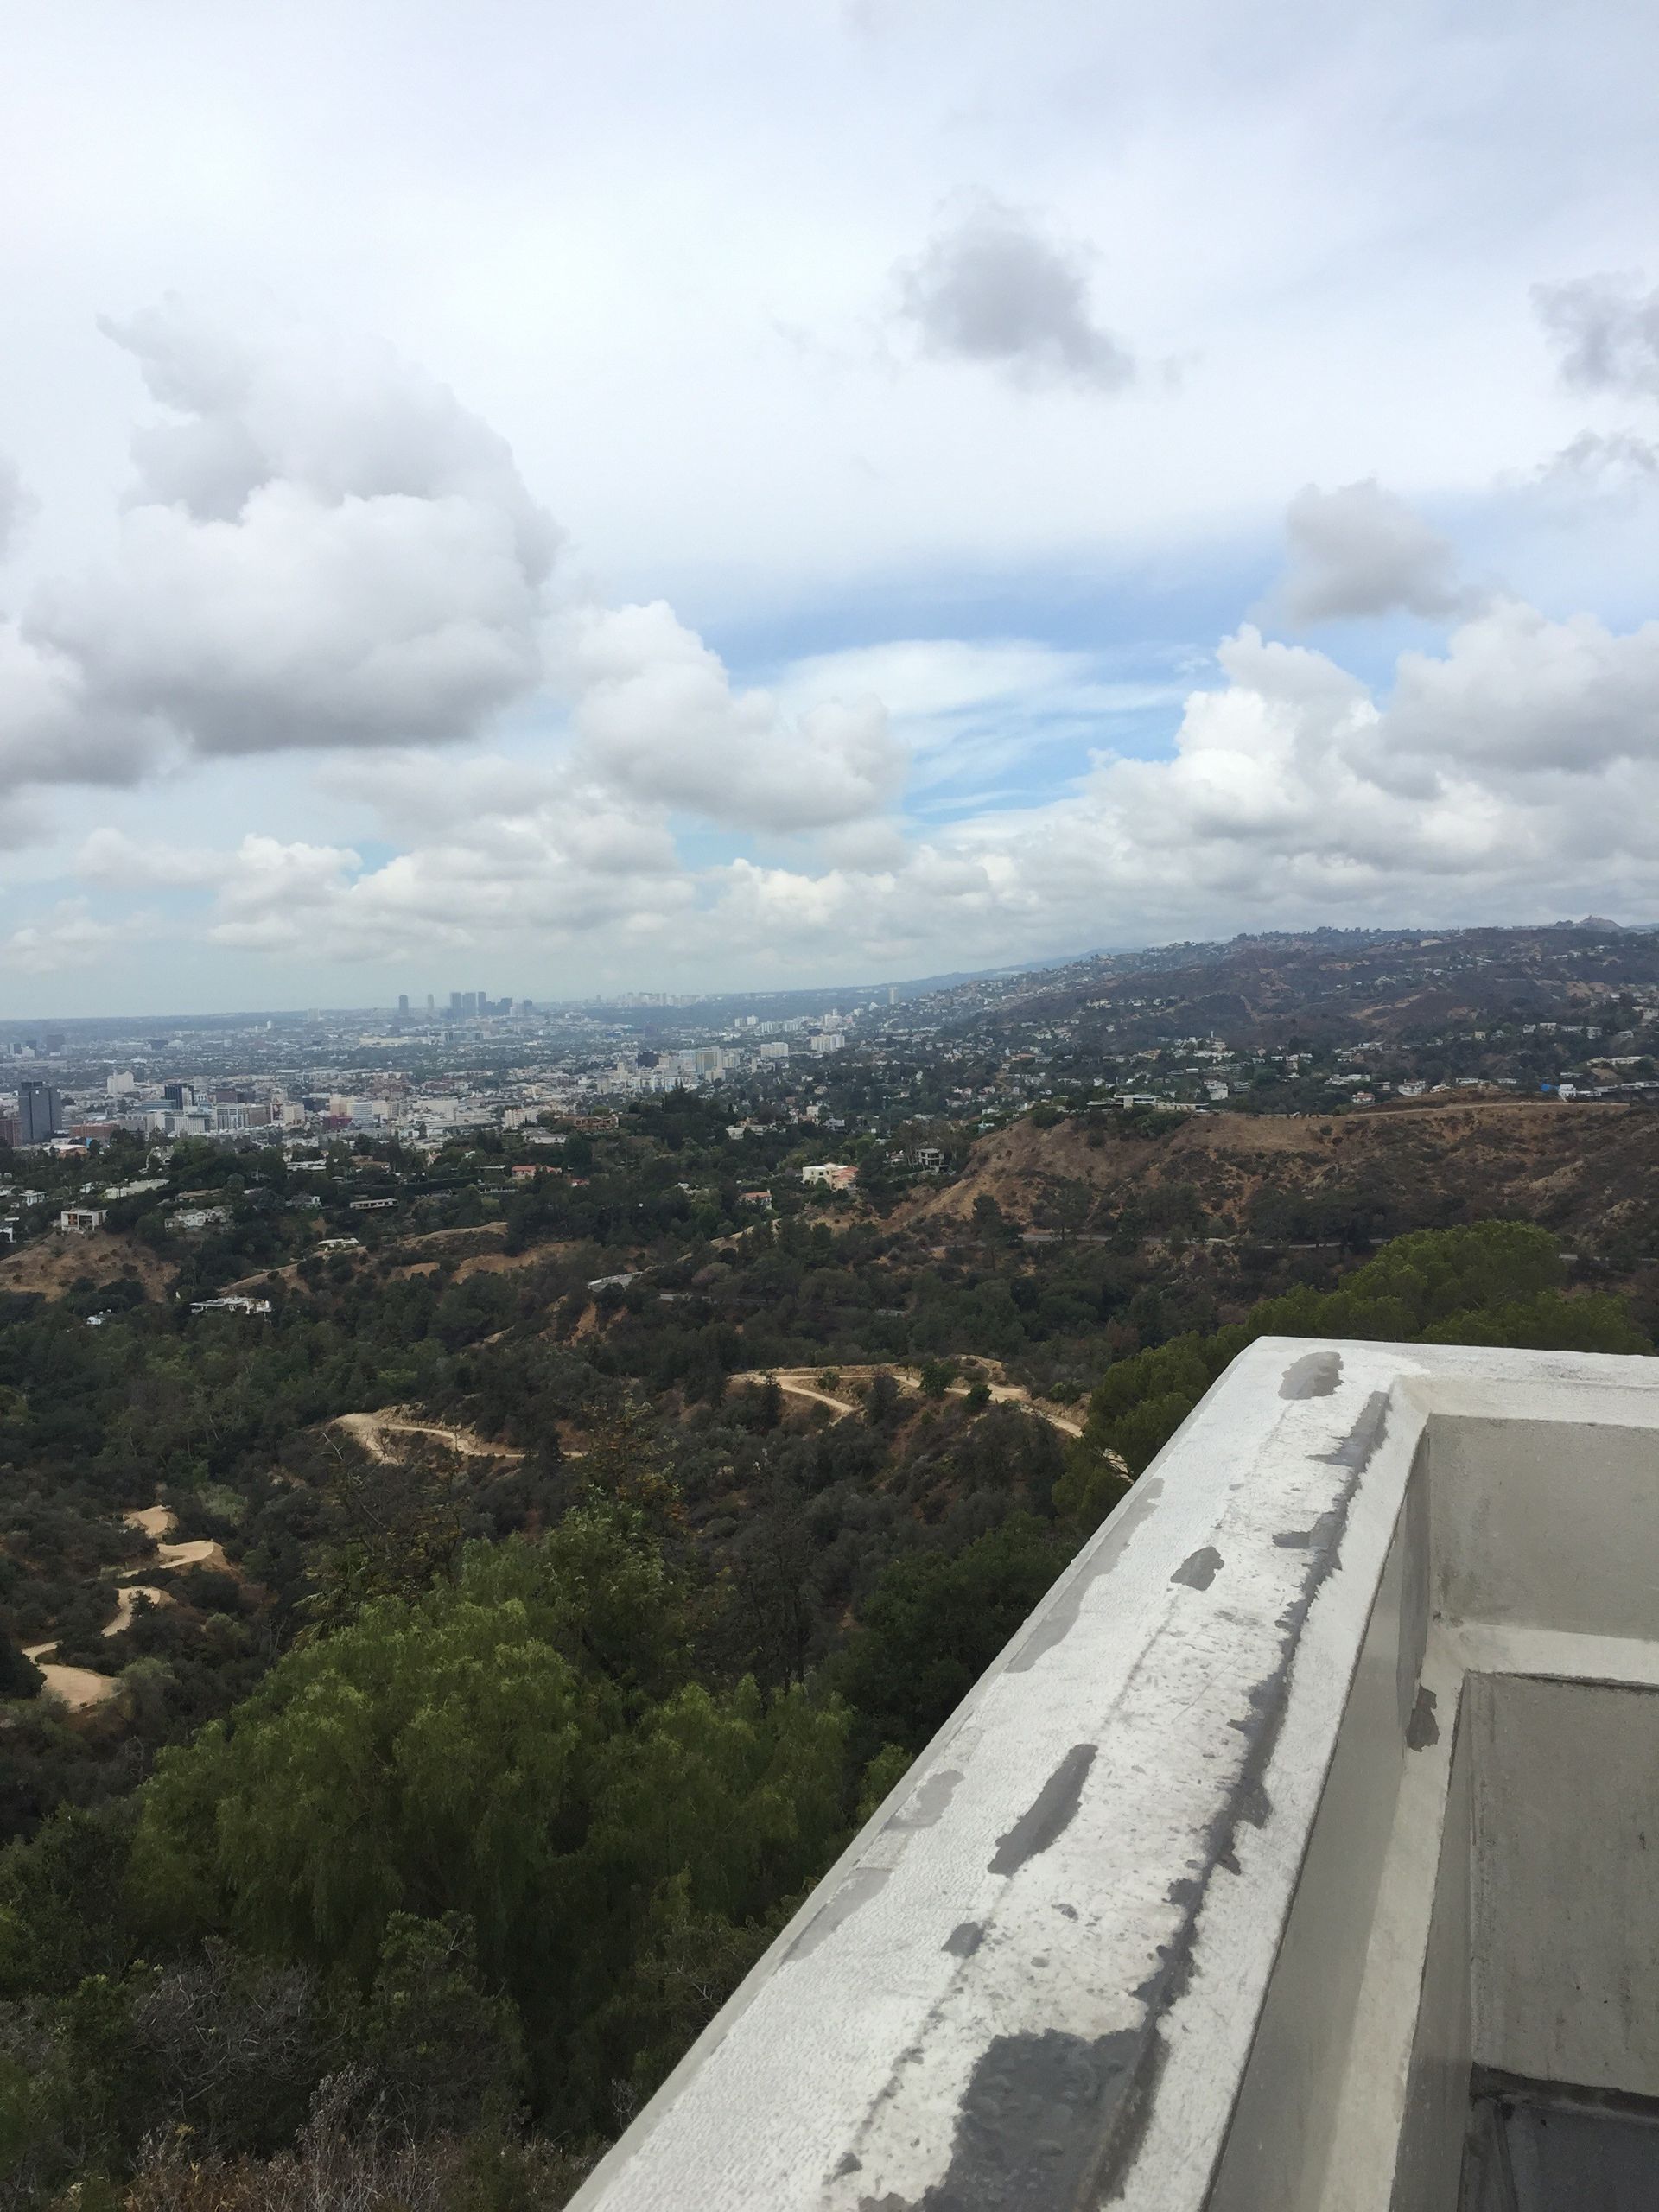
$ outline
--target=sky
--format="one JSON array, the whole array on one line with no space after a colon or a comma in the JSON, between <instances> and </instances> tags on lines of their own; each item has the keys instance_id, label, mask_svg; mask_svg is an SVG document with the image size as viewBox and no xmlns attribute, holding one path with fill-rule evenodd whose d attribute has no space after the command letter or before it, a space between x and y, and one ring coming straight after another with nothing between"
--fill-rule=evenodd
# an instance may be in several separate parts
<instances>
[{"instance_id":1,"label":"sky","mask_svg":"<svg viewBox=\"0 0 1659 2212\"><path fill-rule=\"evenodd\" d=\"M1248 930L1659 915L1659 10L1622 4L1021 0L294 0L0 3L0 1017L375 1004L466 988L523 997L869 982Z\"/></svg>"}]
</instances>

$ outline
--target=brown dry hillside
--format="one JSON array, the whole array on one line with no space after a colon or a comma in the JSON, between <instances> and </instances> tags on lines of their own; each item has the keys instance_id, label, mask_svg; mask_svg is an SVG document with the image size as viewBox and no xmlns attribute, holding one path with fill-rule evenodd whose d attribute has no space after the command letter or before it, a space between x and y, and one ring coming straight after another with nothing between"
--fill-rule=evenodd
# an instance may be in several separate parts
<instances>
[{"instance_id":1,"label":"brown dry hillside","mask_svg":"<svg viewBox=\"0 0 1659 2212\"><path fill-rule=\"evenodd\" d=\"M1073 1117L1044 1131L1025 1119L979 1141L963 1178L921 1201L908 1217L916 1225L969 1217L978 1197L990 1195L1010 1218L1026 1223L1066 1185L1084 1184L1109 1209L1165 1185L1190 1185L1205 1212L1221 1224L1239 1224L1257 1194L1371 1190L1395 1202L1403 1222L1433 1224L1500 1214L1530 1218L1564 1233L1603 1234L1624 1223L1647 1232L1659 1215L1659 1115L1626 1103L1516 1100L1293 1119L1217 1113L1190 1116L1163 1137L1118 1135Z\"/></svg>"},{"instance_id":2,"label":"brown dry hillside","mask_svg":"<svg viewBox=\"0 0 1659 2212\"><path fill-rule=\"evenodd\" d=\"M100 1231L84 1236L52 1233L0 1259L0 1292L39 1292L49 1298L60 1297L78 1280L88 1278L100 1286L127 1274L137 1276L149 1298L165 1297L174 1279L174 1272L149 1246L124 1236Z\"/></svg>"}]
</instances>

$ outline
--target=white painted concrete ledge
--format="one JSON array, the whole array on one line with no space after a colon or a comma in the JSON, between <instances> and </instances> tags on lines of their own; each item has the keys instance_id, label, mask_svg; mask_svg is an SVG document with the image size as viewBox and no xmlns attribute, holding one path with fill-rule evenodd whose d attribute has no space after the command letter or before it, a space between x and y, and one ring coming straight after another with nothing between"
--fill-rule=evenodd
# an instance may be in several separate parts
<instances>
[{"instance_id":1,"label":"white painted concrete ledge","mask_svg":"<svg viewBox=\"0 0 1659 2212\"><path fill-rule=\"evenodd\" d=\"M1659 1361L1268 1338L1243 1354L1039 1608L575 2199L577 2212L1031 2212L1110 2203L1144 2212L1452 2207L1471 2063L1580 2069L1568 2078L1659 2090L1659 2001L1630 1995L1611 2027L1548 1980L1578 1970L1540 1948L1504 1901L1561 1876L1537 1835L1511 1835L1531 1747L1588 1743L1658 1716ZM1627 1875L1621 1828L1603 1850L1621 1918L1659 1903ZM1624 1940L1589 1901L1571 1936L1574 1960ZM1524 1680L1536 1712L1491 1686Z\"/></svg>"}]
</instances>

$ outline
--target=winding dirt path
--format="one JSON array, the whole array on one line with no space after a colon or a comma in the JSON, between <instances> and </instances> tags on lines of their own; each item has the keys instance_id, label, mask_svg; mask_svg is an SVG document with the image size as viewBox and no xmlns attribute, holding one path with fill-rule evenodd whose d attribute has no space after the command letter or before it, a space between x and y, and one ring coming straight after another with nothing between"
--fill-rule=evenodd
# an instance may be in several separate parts
<instances>
[{"instance_id":1,"label":"winding dirt path","mask_svg":"<svg viewBox=\"0 0 1659 2212\"><path fill-rule=\"evenodd\" d=\"M861 1410L856 1402L833 1395L822 1388L821 1370L805 1368L791 1370L752 1370L730 1376L730 1383L757 1385L773 1379L784 1393L825 1404L844 1417ZM1035 1399L1025 1387L993 1380L982 1375L994 1402L1016 1404L1065 1433L1077 1438L1083 1433L1080 1422ZM884 1373L912 1394L919 1394L921 1386L919 1371L898 1365L860 1365L836 1369L838 1377L860 1382ZM972 1384L969 1380L959 1380L948 1386L948 1395L966 1396Z\"/></svg>"},{"instance_id":2,"label":"winding dirt path","mask_svg":"<svg viewBox=\"0 0 1659 2212\"><path fill-rule=\"evenodd\" d=\"M488 1442L467 1431L451 1426L414 1420L392 1408L378 1412L362 1412L339 1416L332 1425L343 1430L380 1464L393 1464L397 1455L387 1446L386 1439L395 1434L430 1436L467 1457L520 1460L524 1455L521 1449Z\"/></svg>"},{"instance_id":3,"label":"winding dirt path","mask_svg":"<svg viewBox=\"0 0 1659 2212\"><path fill-rule=\"evenodd\" d=\"M139 1598L147 1599L158 1607L170 1606L176 1602L171 1593L158 1587L141 1585L126 1585L117 1589L116 1595L118 1611L115 1618L105 1625L100 1633L105 1638L111 1638L123 1632L130 1625Z\"/></svg>"},{"instance_id":4,"label":"winding dirt path","mask_svg":"<svg viewBox=\"0 0 1659 2212\"><path fill-rule=\"evenodd\" d=\"M33 1660L45 1678L45 1690L73 1711L87 1710L106 1701L118 1694L119 1681L85 1669L48 1662L48 1656L58 1648L55 1640L23 1648L24 1656Z\"/></svg>"},{"instance_id":5,"label":"winding dirt path","mask_svg":"<svg viewBox=\"0 0 1659 2212\"><path fill-rule=\"evenodd\" d=\"M215 1541L206 1539L166 1541L176 1524L176 1517L169 1508L158 1504L148 1508L128 1510L122 1517L126 1525L140 1529L156 1544L157 1564L166 1569L204 1564L226 1572L232 1571L221 1546Z\"/></svg>"}]
</instances>

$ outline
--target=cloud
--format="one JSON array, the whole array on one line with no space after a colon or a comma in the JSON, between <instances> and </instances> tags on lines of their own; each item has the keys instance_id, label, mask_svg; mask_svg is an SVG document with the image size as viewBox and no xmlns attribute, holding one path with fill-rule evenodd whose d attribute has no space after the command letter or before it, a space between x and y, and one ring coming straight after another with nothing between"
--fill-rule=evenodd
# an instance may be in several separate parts
<instances>
[{"instance_id":1,"label":"cloud","mask_svg":"<svg viewBox=\"0 0 1659 2212\"><path fill-rule=\"evenodd\" d=\"M0 454L0 564L3 564L13 553L20 533L38 510L38 502L26 486L16 461Z\"/></svg>"},{"instance_id":2,"label":"cloud","mask_svg":"<svg viewBox=\"0 0 1659 2212\"><path fill-rule=\"evenodd\" d=\"M1087 273L1090 257L1084 251L1044 235L1027 215L988 200L934 234L917 257L899 268L899 313L916 327L926 353L1000 368L1020 385L1067 383L1103 392L1121 391L1136 373L1132 355L1090 313Z\"/></svg>"},{"instance_id":3,"label":"cloud","mask_svg":"<svg viewBox=\"0 0 1659 2212\"><path fill-rule=\"evenodd\" d=\"M67 969L88 968L103 960L137 933L136 925L105 923L94 919L86 899L73 897L56 903L43 919L22 925L0 940L0 970L34 976L50 976Z\"/></svg>"},{"instance_id":4,"label":"cloud","mask_svg":"<svg viewBox=\"0 0 1659 2212\"><path fill-rule=\"evenodd\" d=\"M1629 488L1646 488L1659 480L1659 446L1627 429L1602 433L1583 431L1538 472L1545 484L1620 486Z\"/></svg>"},{"instance_id":5,"label":"cloud","mask_svg":"<svg viewBox=\"0 0 1659 2212\"><path fill-rule=\"evenodd\" d=\"M1475 766L1506 784L1548 770L1581 778L1626 760L1659 767L1659 621L1618 635L1587 613L1554 621L1519 601L1505 600L1457 631L1444 657L1408 652L1402 658L1381 738L1380 773L1388 757L1414 756L1431 763Z\"/></svg>"},{"instance_id":6,"label":"cloud","mask_svg":"<svg viewBox=\"0 0 1659 2212\"><path fill-rule=\"evenodd\" d=\"M1659 289L1641 295L1632 277L1599 273L1578 279L1534 286L1533 303L1559 356L1563 380L1575 390L1630 398L1659 399Z\"/></svg>"},{"instance_id":7,"label":"cloud","mask_svg":"<svg viewBox=\"0 0 1659 2212\"><path fill-rule=\"evenodd\" d=\"M1386 699L1320 652L1268 641L1247 625L1218 650L1223 683L1190 697L1169 760L1106 760L1071 793L1044 806L961 821L909 851L904 867L841 865L811 874L740 861L723 873L717 908L729 939L764 946L775 963L881 975L929 965L987 963L1097 944L1226 933L1244 925L1472 918L1577 910L1589 894L1635 918L1659 915L1659 624L1618 636L1586 617L1559 624L1527 607L1505 603L1459 627L1440 655L1405 655Z\"/></svg>"},{"instance_id":8,"label":"cloud","mask_svg":"<svg viewBox=\"0 0 1659 2212\"><path fill-rule=\"evenodd\" d=\"M1285 520L1291 556L1287 574L1274 598L1275 611L1298 627L1330 620L1382 615L1401 608L1430 620L1453 614L1467 605L1468 595L1457 586L1453 549L1402 501L1370 479L1326 493L1310 484L1292 499Z\"/></svg>"},{"instance_id":9,"label":"cloud","mask_svg":"<svg viewBox=\"0 0 1659 2212\"><path fill-rule=\"evenodd\" d=\"M1242 628L1217 649L1218 683L1189 696L1170 759L1102 758L1070 792L1035 808L982 813L908 841L877 817L838 826L819 840L817 865L774 865L746 855L697 868L684 863L659 812L587 777L577 761L535 767L505 760L443 764L415 753L381 779L384 806L410 831L409 848L377 867L345 848L287 845L257 836L216 858L89 839L87 871L103 883L201 885L208 942L271 954L379 963L445 948L546 964L568 956L629 977L829 979L985 964L1085 947L1326 922L1448 921L1605 908L1635 920L1659 915L1659 622L1619 634L1586 615L1560 622L1516 601L1497 601L1453 630L1441 652L1402 654L1389 690L1376 690L1325 654Z\"/></svg>"},{"instance_id":10,"label":"cloud","mask_svg":"<svg viewBox=\"0 0 1659 2212\"><path fill-rule=\"evenodd\" d=\"M545 949L608 932L620 940L665 930L695 902L695 889L665 827L571 773L525 772L517 762L462 761L439 773L429 756L375 764L382 810L415 833L409 849L373 867L354 849L250 834L223 850L131 839L110 826L93 830L79 850L79 874L100 887L202 892L209 899L204 922L190 924L210 944L279 957L298 952L337 963L381 961L435 948L484 948L530 936ZM364 764L338 778L337 787L369 789L368 770Z\"/></svg>"},{"instance_id":11,"label":"cloud","mask_svg":"<svg viewBox=\"0 0 1659 2212\"><path fill-rule=\"evenodd\" d=\"M110 888L208 888L226 880L234 869L233 856L208 849L177 847L158 840L137 841L117 828L106 826L94 830L84 840L76 856L75 872L81 880Z\"/></svg>"},{"instance_id":12,"label":"cloud","mask_svg":"<svg viewBox=\"0 0 1659 2212\"><path fill-rule=\"evenodd\" d=\"M197 321L174 302L106 331L137 359L151 396L169 415L134 440L137 474L111 560L101 571L41 587L28 614L27 644L70 675L79 698L73 776L120 781L171 753L238 754L301 747L446 742L474 734L539 680L545 593L558 532L524 486L505 444L439 385L383 348L330 344L291 331L256 344Z\"/></svg>"},{"instance_id":13,"label":"cloud","mask_svg":"<svg viewBox=\"0 0 1659 2212\"><path fill-rule=\"evenodd\" d=\"M563 665L575 699L575 727L592 772L635 798L685 810L724 824L783 831L820 828L876 813L898 795L906 765L906 752L890 733L886 709L874 696L823 700L791 715L766 690L734 691L721 661L660 601L613 609L589 607L573 614L565 631Z\"/></svg>"},{"instance_id":14,"label":"cloud","mask_svg":"<svg viewBox=\"0 0 1659 2212\"><path fill-rule=\"evenodd\" d=\"M0 787L52 781L125 783L193 759L302 749L397 753L479 738L505 708L556 685L570 710L583 776L637 806L686 810L727 826L785 831L822 828L877 814L897 795L908 759L874 696L822 696L787 712L766 691L735 690L718 657L664 604L552 609L549 588L559 534L524 486L505 443L438 385L385 350L287 332L254 341L199 321L173 302L109 331L135 357L165 418L135 440L136 485L120 519L116 553L101 571L40 586L25 623L0 627Z\"/></svg>"}]
</instances>

